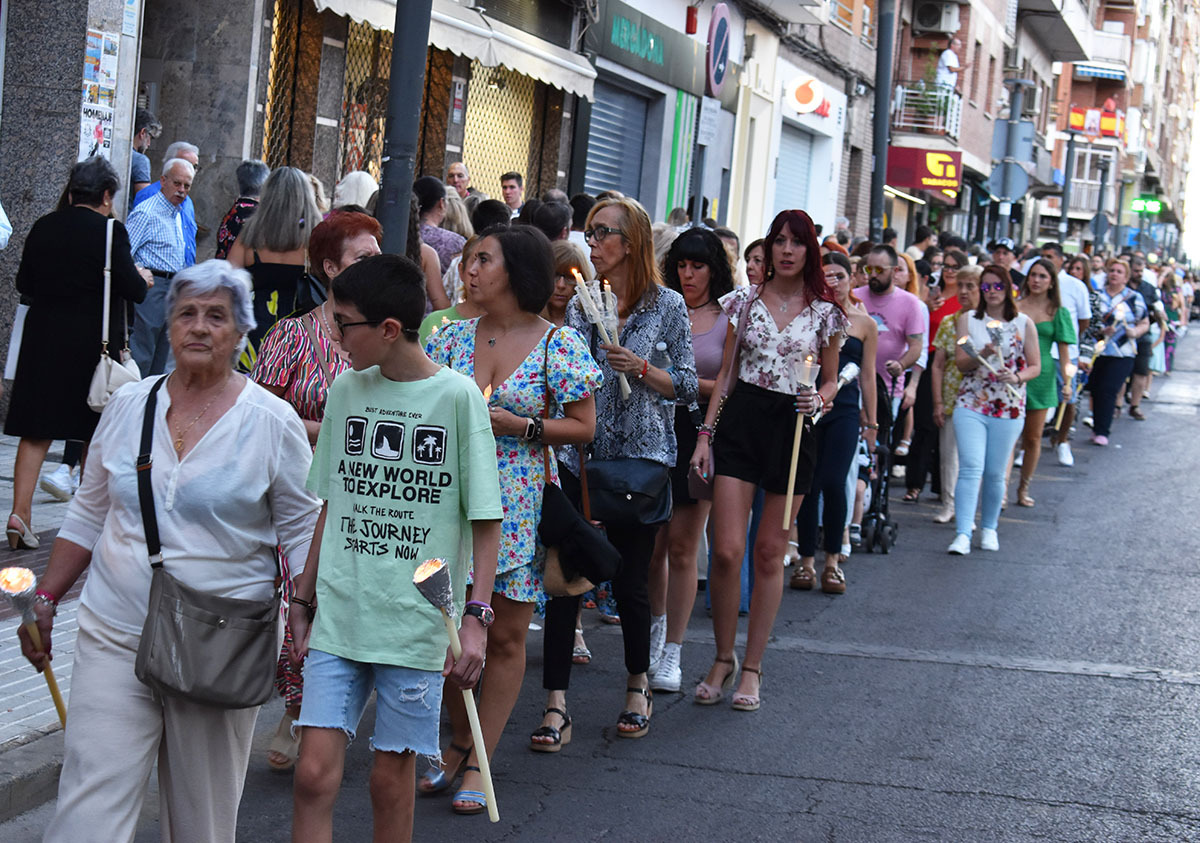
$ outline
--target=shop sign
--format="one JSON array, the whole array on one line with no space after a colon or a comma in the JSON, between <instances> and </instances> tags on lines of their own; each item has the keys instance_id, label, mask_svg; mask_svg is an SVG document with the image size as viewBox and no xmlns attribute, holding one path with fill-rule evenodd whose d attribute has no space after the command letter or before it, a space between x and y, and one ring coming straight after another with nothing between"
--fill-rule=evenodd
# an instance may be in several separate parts
<instances>
[{"instance_id":1,"label":"shop sign","mask_svg":"<svg viewBox=\"0 0 1200 843\"><path fill-rule=\"evenodd\" d=\"M714 7L711 15L707 46L706 73L707 93L713 97L719 97L728 74L731 31L730 15L726 3L717 3Z\"/></svg>"},{"instance_id":2,"label":"shop sign","mask_svg":"<svg viewBox=\"0 0 1200 843\"><path fill-rule=\"evenodd\" d=\"M586 30L584 47L589 54L598 55L679 89L701 97L706 93L706 44L666 26L659 21L618 0L603 0L601 23ZM726 74L730 67L726 58Z\"/></svg>"},{"instance_id":3,"label":"shop sign","mask_svg":"<svg viewBox=\"0 0 1200 843\"><path fill-rule=\"evenodd\" d=\"M1125 138L1125 119L1122 111L1109 111L1096 108L1087 109L1080 107L1071 107L1069 126L1071 130L1081 132L1092 137L1112 137Z\"/></svg>"},{"instance_id":4,"label":"shop sign","mask_svg":"<svg viewBox=\"0 0 1200 843\"><path fill-rule=\"evenodd\" d=\"M933 192L946 191L956 191L961 187L962 169L962 152L890 146L888 152L886 183L894 187L917 188Z\"/></svg>"},{"instance_id":5,"label":"shop sign","mask_svg":"<svg viewBox=\"0 0 1200 843\"><path fill-rule=\"evenodd\" d=\"M817 116L828 118L831 113L831 104L825 96L823 83L811 75L802 75L792 80L787 87L785 95L785 104L801 114L811 113Z\"/></svg>"}]
</instances>

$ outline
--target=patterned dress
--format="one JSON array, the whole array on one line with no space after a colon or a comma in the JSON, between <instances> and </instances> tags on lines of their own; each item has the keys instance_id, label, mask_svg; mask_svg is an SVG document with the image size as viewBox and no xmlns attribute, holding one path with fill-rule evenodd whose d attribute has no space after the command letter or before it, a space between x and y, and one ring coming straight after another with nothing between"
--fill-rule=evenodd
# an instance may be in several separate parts
<instances>
[{"instance_id":1,"label":"patterned dress","mask_svg":"<svg viewBox=\"0 0 1200 843\"><path fill-rule=\"evenodd\" d=\"M283 398L294 407L301 418L310 421L322 421L331 378L325 372L330 371L333 378L350 367L349 363L337 353L319 318L311 313L299 317L279 320L264 337L250 377L264 387L284 387ZM301 670L290 662L291 630L285 626L285 639L277 666L276 687L288 706L301 705L303 687ZM286 594L290 600L293 585L286 559L281 556Z\"/></svg>"},{"instance_id":2,"label":"patterned dress","mask_svg":"<svg viewBox=\"0 0 1200 843\"><path fill-rule=\"evenodd\" d=\"M536 537L541 514L543 488L546 481L541 444L512 436L496 436L497 452L504 515L494 591L516 602L535 603L543 593L541 569L544 552ZM553 406L575 402L592 396L604 380L583 338L571 327L556 330L546 350L546 335L504 382L493 387L488 406L502 408L522 417L542 416L545 405L545 383L549 384ZM446 324L431 338L427 351L433 360L474 379L477 318ZM550 458L551 482L558 483L556 461Z\"/></svg>"}]
</instances>

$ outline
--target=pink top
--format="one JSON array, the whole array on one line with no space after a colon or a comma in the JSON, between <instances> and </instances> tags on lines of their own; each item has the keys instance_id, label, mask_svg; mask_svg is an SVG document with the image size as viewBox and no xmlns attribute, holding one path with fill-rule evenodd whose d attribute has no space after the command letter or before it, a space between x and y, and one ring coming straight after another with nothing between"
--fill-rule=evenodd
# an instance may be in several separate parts
<instances>
[{"instance_id":1,"label":"pink top","mask_svg":"<svg viewBox=\"0 0 1200 843\"><path fill-rule=\"evenodd\" d=\"M729 322L728 316L723 312L718 315L712 328L705 332L692 334L692 342L698 379L712 380L718 377L723 359L724 348Z\"/></svg>"},{"instance_id":2,"label":"pink top","mask_svg":"<svg viewBox=\"0 0 1200 843\"><path fill-rule=\"evenodd\" d=\"M327 378L325 369L330 368L333 378L350 367L349 363L337 354L319 319L307 314L300 317L283 319L276 323L263 339L250 378L264 386L285 387L283 398L293 406L302 419L320 422L323 418L325 403L332 378ZM315 350L305 326L307 322L318 342Z\"/></svg>"}]
</instances>

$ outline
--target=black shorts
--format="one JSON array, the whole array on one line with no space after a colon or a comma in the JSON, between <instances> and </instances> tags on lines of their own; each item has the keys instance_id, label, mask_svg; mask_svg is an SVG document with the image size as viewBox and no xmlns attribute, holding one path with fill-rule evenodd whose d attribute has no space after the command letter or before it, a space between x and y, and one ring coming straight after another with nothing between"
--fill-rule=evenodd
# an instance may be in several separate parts
<instances>
[{"instance_id":1,"label":"black shorts","mask_svg":"<svg viewBox=\"0 0 1200 843\"><path fill-rule=\"evenodd\" d=\"M690 462L698 440L698 429L691 412L686 406L677 406L674 421L674 428L677 444L677 461L671 472L671 482L673 503L677 505L689 505L698 503L698 500L689 495L688 478L690 470ZM701 405L699 411L701 420L706 412L706 405Z\"/></svg>"},{"instance_id":2,"label":"black shorts","mask_svg":"<svg viewBox=\"0 0 1200 843\"><path fill-rule=\"evenodd\" d=\"M1150 375L1150 364L1153 352L1153 340L1149 338L1148 333L1137 340L1137 352L1134 362L1133 375Z\"/></svg>"},{"instance_id":3,"label":"black shorts","mask_svg":"<svg viewBox=\"0 0 1200 843\"><path fill-rule=\"evenodd\" d=\"M766 390L739 380L725 402L713 443L716 475L729 476L760 486L770 494L786 495L796 417L794 396ZM812 421L806 416L794 487L795 494L802 495L809 493L815 464L815 438L812 434Z\"/></svg>"}]
</instances>

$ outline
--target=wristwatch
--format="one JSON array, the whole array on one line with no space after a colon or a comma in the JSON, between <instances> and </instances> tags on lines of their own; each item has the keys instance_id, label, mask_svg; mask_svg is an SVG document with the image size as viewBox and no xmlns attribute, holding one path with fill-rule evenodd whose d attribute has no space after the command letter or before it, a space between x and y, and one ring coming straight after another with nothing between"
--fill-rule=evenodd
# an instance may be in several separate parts
<instances>
[{"instance_id":1,"label":"wristwatch","mask_svg":"<svg viewBox=\"0 0 1200 843\"><path fill-rule=\"evenodd\" d=\"M490 605L477 601L472 601L467 603L464 609L464 615L471 615L477 618L482 626L486 629L491 626L495 618L493 609Z\"/></svg>"}]
</instances>

